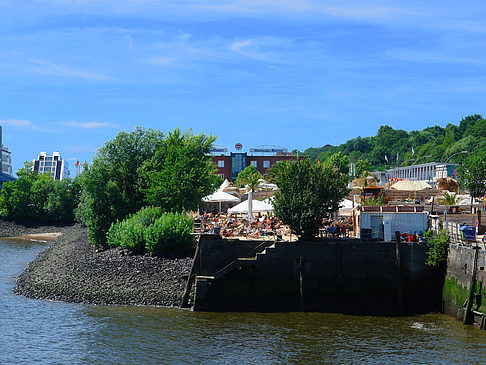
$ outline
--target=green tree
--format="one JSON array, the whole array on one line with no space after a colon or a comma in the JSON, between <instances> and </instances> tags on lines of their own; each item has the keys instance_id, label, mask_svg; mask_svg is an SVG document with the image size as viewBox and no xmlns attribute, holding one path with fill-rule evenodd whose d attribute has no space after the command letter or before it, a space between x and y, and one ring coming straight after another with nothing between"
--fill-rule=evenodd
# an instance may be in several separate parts
<instances>
[{"instance_id":1,"label":"green tree","mask_svg":"<svg viewBox=\"0 0 486 365\"><path fill-rule=\"evenodd\" d=\"M249 165L243 170L239 173L236 180L235 179L235 184L241 187L248 185L250 191L254 191L260 183L260 181L263 177L259 171L253 165Z\"/></svg>"},{"instance_id":2,"label":"green tree","mask_svg":"<svg viewBox=\"0 0 486 365\"><path fill-rule=\"evenodd\" d=\"M33 219L34 215L33 205L31 203L31 190L33 181L24 178L20 178L16 181L5 182L3 185L0 198L0 214L4 217L16 220L29 220Z\"/></svg>"},{"instance_id":3,"label":"green tree","mask_svg":"<svg viewBox=\"0 0 486 365\"><path fill-rule=\"evenodd\" d=\"M486 195L486 153L478 154L480 153L472 155L461 164L458 169L459 175L459 181L463 187L469 191L472 197L477 198Z\"/></svg>"},{"instance_id":4,"label":"green tree","mask_svg":"<svg viewBox=\"0 0 486 365\"><path fill-rule=\"evenodd\" d=\"M446 127L434 126L425 128L421 131L412 131L408 133L403 130L396 130L389 126L381 126L375 136L363 138L359 137L349 140L338 146L327 145L317 148L308 148L303 153L316 163L319 157L321 162L329 158L332 154L340 152L351 157L356 161L366 159L371 162L372 169L381 169L385 167L384 155L388 155L391 165L395 163L395 156L399 155L398 165L405 162L409 164L418 159L423 163L429 161L444 161L453 153L465 150L476 153L486 150L486 121L479 113L462 119L458 126L449 123ZM415 154L412 156L411 149L413 145ZM424 157L429 155L433 157Z\"/></svg>"},{"instance_id":5,"label":"green tree","mask_svg":"<svg viewBox=\"0 0 486 365\"><path fill-rule=\"evenodd\" d=\"M276 216L291 228L292 232L306 239L313 239L317 234L324 216L335 211L339 208L339 204L349 191L346 186L348 181L346 174L340 173L337 169L326 166L320 166L313 163L309 160L305 160L280 162L276 177L276 182L280 190L276 193L274 203Z\"/></svg>"},{"instance_id":6,"label":"green tree","mask_svg":"<svg viewBox=\"0 0 486 365\"><path fill-rule=\"evenodd\" d=\"M79 189L74 188L75 185L71 179L67 178L60 181L52 179L48 174L40 175L32 171L31 163L26 162L23 167L16 174L20 177L15 181L9 182L4 184L0 200L0 215L7 218L19 221L30 220L49 222L71 222L75 219L73 211L78 202Z\"/></svg>"},{"instance_id":7,"label":"green tree","mask_svg":"<svg viewBox=\"0 0 486 365\"><path fill-rule=\"evenodd\" d=\"M365 177L369 176L369 172L371 171L372 167L371 163L366 159L362 160L358 160L355 165L356 175L357 178Z\"/></svg>"},{"instance_id":8,"label":"green tree","mask_svg":"<svg viewBox=\"0 0 486 365\"><path fill-rule=\"evenodd\" d=\"M82 173L81 180L82 190L79 207L76 211L76 217L81 219L87 224L89 241L98 246L106 247L106 234L113 223L124 219L147 205L159 206L165 211L178 211L194 209L200 202L202 197L214 191L219 178L213 173L215 168L209 155L209 149L214 140L214 137L207 137L202 134L194 136L189 132L181 134L178 128L165 137L160 131L147 130L138 127L131 133L121 132L113 140L106 143L98 152L89 168Z\"/></svg>"},{"instance_id":9,"label":"green tree","mask_svg":"<svg viewBox=\"0 0 486 365\"><path fill-rule=\"evenodd\" d=\"M156 150L162 146L164 136L160 131L146 130L138 126L132 133L121 132L112 140L99 149L91 165L81 175L82 192L79 205L76 211L76 217L81 219L88 226L88 235L90 242L98 246L106 246L106 234L112 223L138 211L144 205L145 197L140 190L141 169L144 164L153 157Z\"/></svg>"},{"instance_id":10,"label":"green tree","mask_svg":"<svg viewBox=\"0 0 486 365\"><path fill-rule=\"evenodd\" d=\"M350 167L350 160L348 156L341 152L337 152L332 155L325 161L325 165L331 168L338 169L336 170L343 174L348 175Z\"/></svg>"},{"instance_id":11,"label":"green tree","mask_svg":"<svg viewBox=\"0 0 486 365\"><path fill-rule=\"evenodd\" d=\"M216 170L210 155L210 149L216 138L202 134L194 135L189 131L182 134L179 129L174 129L156 150L154 155L143 167L141 191L145 196L145 202L151 205L162 207L167 212L180 212L197 208L203 197L213 192L220 181L219 177L214 174Z\"/></svg>"}]
</instances>

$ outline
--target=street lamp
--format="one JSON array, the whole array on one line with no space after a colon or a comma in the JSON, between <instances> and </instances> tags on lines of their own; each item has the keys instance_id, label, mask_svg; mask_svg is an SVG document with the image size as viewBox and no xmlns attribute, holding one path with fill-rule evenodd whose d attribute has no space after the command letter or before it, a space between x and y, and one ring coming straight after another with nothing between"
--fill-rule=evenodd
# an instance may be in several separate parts
<instances>
[{"instance_id":1,"label":"street lamp","mask_svg":"<svg viewBox=\"0 0 486 365\"><path fill-rule=\"evenodd\" d=\"M399 166L401 167L406 163L410 161L413 161L413 159L410 159L405 161Z\"/></svg>"},{"instance_id":2,"label":"street lamp","mask_svg":"<svg viewBox=\"0 0 486 365\"><path fill-rule=\"evenodd\" d=\"M412 166L419 160L423 158L429 158L433 156L429 155L427 156L422 156L415 160L412 164Z\"/></svg>"},{"instance_id":3,"label":"street lamp","mask_svg":"<svg viewBox=\"0 0 486 365\"><path fill-rule=\"evenodd\" d=\"M468 154L471 152L467 151L460 151L462 152L458 152L448 157L445 162L446 163L453 157L459 154Z\"/></svg>"}]
</instances>

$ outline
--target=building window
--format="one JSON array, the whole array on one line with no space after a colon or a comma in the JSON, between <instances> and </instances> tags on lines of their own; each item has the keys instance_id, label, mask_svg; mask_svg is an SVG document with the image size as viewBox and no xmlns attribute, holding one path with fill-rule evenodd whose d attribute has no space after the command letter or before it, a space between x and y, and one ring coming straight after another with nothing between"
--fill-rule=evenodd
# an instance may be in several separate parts
<instances>
[{"instance_id":1,"label":"building window","mask_svg":"<svg viewBox=\"0 0 486 365\"><path fill-rule=\"evenodd\" d=\"M251 166L255 167L256 169L257 165L257 161L251 161Z\"/></svg>"},{"instance_id":2,"label":"building window","mask_svg":"<svg viewBox=\"0 0 486 365\"><path fill-rule=\"evenodd\" d=\"M220 174L221 179L224 180L225 179L225 175L224 174Z\"/></svg>"},{"instance_id":3,"label":"building window","mask_svg":"<svg viewBox=\"0 0 486 365\"><path fill-rule=\"evenodd\" d=\"M263 161L263 168L270 168L270 161Z\"/></svg>"},{"instance_id":4,"label":"building window","mask_svg":"<svg viewBox=\"0 0 486 365\"><path fill-rule=\"evenodd\" d=\"M224 168L224 160L218 160L218 168Z\"/></svg>"}]
</instances>

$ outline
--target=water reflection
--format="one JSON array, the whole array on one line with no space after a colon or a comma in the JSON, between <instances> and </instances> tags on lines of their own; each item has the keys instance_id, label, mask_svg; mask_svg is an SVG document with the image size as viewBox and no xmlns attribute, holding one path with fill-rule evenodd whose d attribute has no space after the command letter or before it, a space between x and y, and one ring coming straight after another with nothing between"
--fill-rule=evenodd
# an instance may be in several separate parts
<instances>
[{"instance_id":1,"label":"water reflection","mask_svg":"<svg viewBox=\"0 0 486 365\"><path fill-rule=\"evenodd\" d=\"M278 364L297 363L409 363L440 364L479 363L486 353L486 333L472 326L465 327L450 317L434 314L401 318L348 316L336 314L302 313L196 313L185 310L149 307L97 306L62 303L27 299L12 294L13 278L46 245L0 242L0 303L2 310L0 344L0 363L74 363L99 364L103 363L132 364L169 363L180 364L200 363L211 364L258 363Z\"/></svg>"}]
</instances>

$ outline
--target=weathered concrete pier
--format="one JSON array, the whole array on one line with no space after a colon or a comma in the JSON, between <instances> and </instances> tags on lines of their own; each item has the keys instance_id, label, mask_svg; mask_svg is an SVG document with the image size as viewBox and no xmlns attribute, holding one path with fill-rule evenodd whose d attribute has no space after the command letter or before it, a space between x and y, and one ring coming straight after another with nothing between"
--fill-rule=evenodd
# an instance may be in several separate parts
<instances>
[{"instance_id":1,"label":"weathered concrete pier","mask_svg":"<svg viewBox=\"0 0 486 365\"><path fill-rule=\"evenodd\" d=\"M476 324L482 329L486 329L486 288L484 287L486 283L486 252L477 246L467 247L456 244L451 244L449 248L447 267L447 271L444 283L443 298L444 306L443 308L445 313L455 316L466 324Z\"/></svg>"},{"instance_id":2,"label":"weathered concrete pier","mask_svg":"<svg viewBox=\"0 0 486 365\"><path fill-rule=\"evenodd\" d=\"M194 310L209 311L299 311L334 312L357 314L394 315L413 313L424 313L441 310L441 294L443 275L439 270L425 266L426 248L424 244L411 243L403 244L363 241L355 239L321 239L314 241L276 242L228 240L203 235L199 243L199 251L194 263L195 291Z\"/></svg>"}]
</instances>

